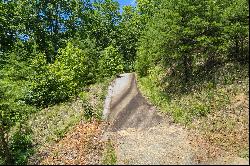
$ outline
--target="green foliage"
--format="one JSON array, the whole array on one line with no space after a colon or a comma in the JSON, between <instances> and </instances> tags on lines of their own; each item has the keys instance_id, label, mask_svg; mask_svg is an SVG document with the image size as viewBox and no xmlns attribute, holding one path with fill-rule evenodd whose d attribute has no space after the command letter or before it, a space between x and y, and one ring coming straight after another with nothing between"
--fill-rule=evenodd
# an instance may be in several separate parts
<instances>
[{"instance_id":1,"label":"green foliage","mask_svg":"<svg viewBox=\"0 0 250 166\"><path fill-rule=\"evenodd\" d=\"M116 74L118 74L122 72L124 68L124 63L123 59L121 55L118 51L117 49L112 46L108 46L110 47L105 48L103 52L101 54L98 64L99 72L99 76L102 78L106 77L110 77Z\"/></svg>"},{"instance_id":2,"label":"green foliage","mask_svg":"<svg viewBox=\"0 0 250 166\"><path fill-rule=\"evenodd\" d=\"M16 130L14 131L10 131L12 132L8 133L8 141L4 142L3 143L1 139L1 143L0 150L1 148L0 162L2 159L2 164L9 164L22 165L27 164L28 158L29 157L34 153L33 148L31 140L31 135L30 131L27 127L26 125L20 125L18 124L15 126ZM6 145L3 144L7 143L6 144Z\"/></svg>"},{"instance_id":3,"label":"green foliage","mask_svg":"<svg viewBox=\"0 0 250 166\"><path fill-rule=\"evenodd\" d=\"M248 64L249 52L248 42L249 38L248 11L249 13L248 2L244 0L161 0L157 1L149 0L137 0L137 7L125 6L120 14L119 5L117 1L109 0L98 1L64 0L40 1L16 0L14 1L0 1L0 103L1 156L0 163L11 161L16 164L21 164L25 163L30 152L21 150L29 146L29 133L23 133L17 136L11 135L9 139L7 136L17 123L26 121L29 115L35 111L34 106L45 107L65 101L79 94L83 102L84 111L74 116L70 113L69 122L60 122L55 119L61 126L52 127L53 133L45 139L52 140L61 138L71 126L82 119L76 116L82 116L86 120L96 117L101 118L102 103L92 104L88 101L93 98L99 101L104 101L105 92L90 95L86 90L97 82L102 83L107 77L111 78L122 72L130 72L135 69L139 76L143 89L153 102L165 111L170 111L176 121L186 123L190 122L193 118L205 116L212 110L211 105L216 108L222 107L228 100L227 94L216 89L220 84L230 85L242 78L238 78L239 72L245 73L245 68L239 67L233 71L218 70L222 67L231 69L227 61L234 61L232 67L238 61L242 64ZM59 109L45 117L50 120L41 122L41 126L36 124L37 128L42 128L47 123L53 126L52 121L55 116L64 119L63 115L57 116L61 110ZM24 142L18 142L18 138L23 138ZM20 36L28 36L27 41ZM100 91L105 91L101 85ZM194 89L202 93L195 93ZM20 150L16 145L20 143Z\"/></svg>"},{"instance_id":4,"label":"green foliage","mask_svg":"<svg viewBox=\"0 0 250 166\"><path fill-rule=\"evenodd\" d=\"M216 80L216 85L215 87L210 77L206 81L202 81L194 80L194 86L188 87L191 89L189 93L179 93L176 90L175 93L170 93L167 91L169 87L169 82L165 79L166 75L164 71L162 66L158 66L149 69L149 74L145 77L139 78L138 84L140 89L145 96L148 97L150 102L158 107L161 111L170 113L172 116L174 121L185 124L189 124L198 119L205 117L209 114L219 112L223 110L227 110L230 103L230 98L235 94L244 92L246 94L248 83L247 78L248 80L248 65L243 65L239 63L227 63L227 64L216 69L214 73ZM198 79L202 79L201 77Z\"/></svg>"},{"instance_id":5,"label":"green foliage","mask_svg":"<svg viewBox=\"0 0 250 166\"><path fill-rule=\"evenodd\" d=\"M31 130L25 126L21 126L20 129L14 132L12 137L10 141L10 147L12 155L14 162L13 164L18 165L22 165L27 164L28 160L28 157L34 153L32 142L31 134Z\"/></svg>"},{"instance_id":6,"label":"green foliage","mask_svg":"<svg viewBox=\"0 0 250 166\"><path fill-rule=\"evenodd\" d=\"M117 31L119 30L117 29L120 19L119 4L117 1L110 0L106 0L102 1L95 1L87 6L90 8L83 10L85 14L83 20L84 18L84 23L79 30L80 31L79 35L84 38L89 37L96 40L95 41L96 45L100 47L102 49L104 49L110 45L116 43L118 36Z\"/></svg>"},{"instance_id":7,"label":"green foliage","mask_svg":"<svg viewBox=\"0 0 250 166\"><path fill-rule=\"evenodd\" d=\"M1 87L0 91L1 95L0 106L1 115L0 119L1 129L3 133L4 133L10 130L11 127L15 125L15 123L21 121L26 118L28 114L32 111L32 107L26 105L22 99L18 98L15 96L13 95L19 95L16 88L18 88L17 85L12 85L11 87L8 83L11 83L9 82L0 82ZM7 90L5 89L9 88L11 89L7 91ZM8 84L7 86L6 83Z\"/></svg>"},{"instance_id":8,"label":"green foliage","mask_svg":"<svg viewBox=\"0 0 250 166\"><path fill-rule=\"evenodd\" d=\"M34 71L30 78L32 82L31 86L31 90L27 97L27 101L32 104L39 106L46 106L60 102L68 99L73 95L77 93L80 88L94 82L95 74L95 66L93 57L94 51L87 47L82 49L77 46L75 46L72 42L68 42L67 46L63 49L60 49L59 52L58 57L53 64L47 64L44 54L38 54L36 58L33 59L31 66Z\"/></svg>"},{"instance_id":9,"label":"green foliage","mask_svg":"<svg viewBox=\"0 0 250 166\"><path fill-rule=\"evenodd\" d=\"M11 49L11 46L16 42L15 31L20 28L18 28L17 16L15 12L16 6L15 7L15 2L12 1L7 3L4 3L4 1L1 1L0 4L0 18L1 22L0 27L0 36L1 40L0 47L0 51L6 51L10 49Z\"/></svg>"},{"instance_id":10,"label":"green foliage","mask_svg":"<svg viewBox=\"0 0 250 166\"><path fill-rule=\"evenodd\" d=\"M76 43L79 45L76 45L70 42L67 45L65 49L63 49L59 50L59 56L53 65L56 70L62 72L64 76L72 76L72 82L76 83L76 86L82 86L94 83L95 74L95 65L96 67L95 61L97 54L95 48L95 46L91 45L90 41L86 40L85 43Z\"/></svg>"},{"instance_id":11,"label":"green foliage","mask_svg":"<svg viewBox=\"0 0 250 166\"><path fill-rule=\"evenodd\" d=\"M224 33L224 37L226 38L225 44L229 53L229 57L232 59L239 61L248 61L249 57L249 49L248 45L249 35L249 24L247 16L248 18L249 9L248 4L246 1L242 0L236 0L238 1L233 1L225 10L222 15L224 19L223 22L225 26L223 33Z\"/></svg>"},{"instance_id":12,"label":"green foliage","mask_svg":"<svg viewBox=\"0 0 250 166\"><path fill-rule=\"evenodd\" d=\"M0 152L0 157L4 165L7 163L11 164L20 163L25 163L27 158L25 158L31 154L26 152L22 153L25 149L25 147L19 147L22 152L18 152L18 148L13 148L16 144L16 134L10 134L14 126L15 128L17 123L23 123L28 119L29 115L35 112L35 108L26 104L24 98L28 90L28 83L26 74L30 73L26 62L22 61L19 56L18 57L14 51L8 54L5 54L8 59L6 57L6 63L0 71ZM22 131L23 127L17 127ZM22 135L22 133L18 133Z\"/></svg>"},{"instance_id":13,"label":"green foliage","mask_svg":"<svg viewBox=\"0 0 250 166\"><path fill-rule=\"evenodd\" d=\"M84 106L84 116L86 119L87 120L91 120L92 117L94 117L94 110L92 106L88 103L84 103L83 108Z\"/></svg>"},{"instance_id":14,"label":"green foliage","mask_svg":"<svg viewBox=\"0 0 250 166\"><path fill-rule=\"evenodd\" d=\"M178 84L184 84L185 89L189 81L191 81L194 74L194 69L205 64L209 64L208 69L216 67L216 62L222 62L229 58L231 50L236 50L237 58L239 60L247 56L247 45L248 27L246 23L247 11L248 11L246 1L238 0L232 2L216 1L209 0L203 1L165 1L163 0L158 2L159 4L159 10L155 10L154 13L147 22L146 26L139 40L139 45L137 53L136 70L142 77L148 74L148 69L157 64L161 64L168 68L172 68L176 71L173 79L180 80ZM235 5L245 7L245 10L239 11L237 6ZM237 38L234 39L235 34L237 34Z\"/></svg>"},{"instance_id":15,"label":"green foliage","mask_svg":"<svg viewBox=\"0 0 250 166\"><path fill-rule=\"evenodd\" d=\"M119 51L123 55L125 62L126 60L125 67L125 71L133 71L134 69L134 64L136 53L136 47L141 30L140 17L135 8L131 6L124 6L121 18L121 21L118 26L118 30L119 37L118 35L118 40L116 40L116 44Z\"/></svg>"},{"instance_id":16,"label":"green foliage","mask_svg":"<svg viewBox=\"0 0 250 166\"><path fill-rule=\"evenodd\" d=\"M105 152L104 152L102 164L107 165L115 165L117 161L116 153L114 147L114 146L111 141L112 140L108 140L107 144L106 142Z\"/></svg>"},{"instance_id":17,"label":"green foliage","mask_svg":"<svg viewBox=\"0 0 250 166\"><path fill-rule=\"evenodd\" d=\"M65 81L61 83L59 79L60 77L59 73L53 72L53 66L47 65L46 60L46 58L44 54L38 54L36 58L32 60L31 66L34 72L30 77L31 84L29 93L27 93L26 99L29 104L33 104L37 106L47 106L48 104L55 103L61 101L62 101L68 98L71 91L69 91L70 86L63 87L63 83L64 83L64 86L70 78L68 78L68 80L62 80Z\"/></svg>"}]
</instances>

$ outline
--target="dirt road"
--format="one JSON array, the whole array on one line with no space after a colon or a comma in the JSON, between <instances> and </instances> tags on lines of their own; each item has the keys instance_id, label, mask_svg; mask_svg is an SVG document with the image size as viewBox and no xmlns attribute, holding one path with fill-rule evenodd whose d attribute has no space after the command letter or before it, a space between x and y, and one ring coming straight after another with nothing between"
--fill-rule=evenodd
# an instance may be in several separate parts
<instances>
[{"instance_id":1,"label":"dirt road","mask_svg":"<svg viewBox=\"0 0 250 166\"><path fill-rule=\"evenodd\" d=\"M112 86L112 92L110 93L110 106L105 106L111 109L105 113L109 116L105 116L110 123L107 129L106 136L112 137L116 144L117 164L196 164L192 159L193 157L192 149L187 140L187 132L182 127L172 124L162 116L158 114L157 110L146 101L137 89L135 75L130 73L121 75L121 77L116 79Z\"/></svg>"},{"instance_id":2,"label":"dirt road","mask_svg":"<svg viewBox=\"0 0 250 166\"><path fill-rule=\"evenodd\" d=\"M104 111L104 118L110 123L105 132L103 139L111 139L115 145L115 151L117 158L117 164L145 164L149 165L154 164L163 164L161 165L170 164L215 164L248 164L248 161L236 158L221 158L217 159L211 163L209 163L197 160L197 154L199 154L198 150L192 146L188 137L188 130L179 125L173 123L165 116L160 115L156 108L155 108L146 101L137 88L135 76L133 73L126 73L121 75L110 85L108 95L105 102Z\"/></svg>"}]
</instances>

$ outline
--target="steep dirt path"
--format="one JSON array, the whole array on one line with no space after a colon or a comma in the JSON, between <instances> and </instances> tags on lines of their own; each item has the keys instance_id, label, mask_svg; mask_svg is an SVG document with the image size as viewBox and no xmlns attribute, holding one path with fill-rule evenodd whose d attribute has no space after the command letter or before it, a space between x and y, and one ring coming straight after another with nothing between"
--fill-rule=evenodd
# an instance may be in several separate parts
<instances>
[{"instance_id":1,"label":"steep dirt path","mask_svg":"<svg viewBox=\"0 0 250 166\"><path fill-rule=\"evenodd\" d=\"M130 164L134 165L141 164L151 165L152 164L159 164L163 165L172 164L190 165L197 164L249 164L249 162L240 158L226 157L220 157L215 160L207 161L202 161L196 156L205 155L205 151L202 149L198 149L192 144L200 144L198 143L190 142L190 131L178 125L171 122L168 117L159 114L159 112L145 100L137 88L135 76L133 73L126 73L121 75L115 80L113 82L109 89L104 108L104 118L109 122L102 140L111 139L115 145L115 151L117 158L117 164L121 165L124 164Z\"/></svg>"},{"instance_id":2,"label":"steep dirt path","mask_svg":"<svg viewBox=\"0 0 250 166\"><path fill-rule=\"evenodd\" d=\"M109 114L107 118L110 123L112 124L108 127L110 131L117 131L128 128L145 128L159 124L162 120L162 117L158 115L153 107L149 105L138 91L136 84L135 78L134 74L123 74L120 78L116 79L113 88L110 106L110 110Z\"/></svg>"},{"instance_id":3,"label":"steep dirt path","mask_svg":"<svg viewBox=\"0 0 250 166\"><path fill-rule=\"evenodd\" d=\"M124 74L114 82L112 92L110 93L111 97L110 104L107 108L111 108L105 113L107 114L106 118L110 123L109 127L107 128L105 136L111 138L115 141L116 145L117 164L193 164L197 163L193 159L194 154L191 152L193 151L187 139L187 131L181 127L170 123L169 121L159 114L154 107L149 104L142 96L138 90L136 84L135 75L129 72L128 74Z\"/></svg>"}]
</instances>

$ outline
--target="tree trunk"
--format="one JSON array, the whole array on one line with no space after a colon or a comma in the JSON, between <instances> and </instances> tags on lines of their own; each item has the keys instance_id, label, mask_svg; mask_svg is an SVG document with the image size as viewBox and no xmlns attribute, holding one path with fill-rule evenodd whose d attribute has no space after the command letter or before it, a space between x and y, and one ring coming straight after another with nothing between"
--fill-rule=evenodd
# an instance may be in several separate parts
<instances>
[{"instance_id":1,"label":"tree trunk","mask_svg":"<svg viewBox=\"0 0 250 166\"><path fill-rule=\"evenodd\" d=\"M3 129L4 128L0 128L0 142L1 150L2 152L0 153L4 159L5 160L5 164L7 165L11 165L13 164L12 161L11 153L6 139L5 137L5 133Z\"/></svg>"},{"instance_id":2,"label":"tree trunk","mask_svg":"<svg viewBox=\"0 0 250 166\"><path fill-rule=\"evenodd\" d=\"M183 57L184 71L184 87L187 88L188 84L189 83L192 71L192 61L190 57L185 53Z\"/></svg>"},{"instance_id":3,"label":"tree trunk","mask_svg":"<svg viewBox=\"0 0 250 166\"><path fill-rule=\"evenodd\" d=\"M238 37L236 37L235 42L235 56L236 60L238 60L239 54L239 42Z\"/></svg>"},{"instance_id":4,"label":"tree trunk","mask_svg":"<svg viewBox=\"0 0 250 166\"><path fill-rule=\"evenodd\" d=\"M185 83L186 85L188 81L188 61L187 63L188 59L187 61L187 55L184 55L184 75L185 73L184 77Z\"/></svg>"},{"instance_id":5,"label":"tree trunk","mask_svg":"<svg viewBox=\"0 0 250 166\"><path fill-rule=\"evenodd\" d=\"M240 58L242 61L246 60L244 53L244 39L245 38L241 37L240 46L241 44L240 49Z\"/></svg>"}]
</instances>

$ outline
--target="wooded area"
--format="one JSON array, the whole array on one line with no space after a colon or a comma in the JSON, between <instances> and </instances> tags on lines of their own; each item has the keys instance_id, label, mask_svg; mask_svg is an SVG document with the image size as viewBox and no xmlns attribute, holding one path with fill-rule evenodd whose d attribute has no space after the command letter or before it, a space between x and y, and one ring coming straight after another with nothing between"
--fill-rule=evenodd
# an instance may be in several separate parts
<instances>
[{"instance_id":1,"label":"wooded area","mask_svg":"<svg viewBox=\"0 0 250 166\"><path fill-rule=\"evenodd\" d=\"M170 76L166 78L169 82L168 86L176 89L169 89L169 93L175 92L186 93L194 82L200 79L205 75L211 75L210 80L214 87L217 80L213 73L213 69L227 62L249 64L249 9L247 0L157 0L137 0L137 6L124 6L121 13L118 1L108 0L99 0L95 1L85 0L0 0L0 164L18 164L26 162L28 154L21 156L21 149L29 145L29 138L21 134L25 127L25 123L31 114L41 109L67 100L75 96L90 85L102 81L106 78L125 72L135 72L141 77L147 76L156 66L160 66L162 71L172 70ZM9 134L13 127L18 128L16 134Z\"/></svg>"}]
</instances>

